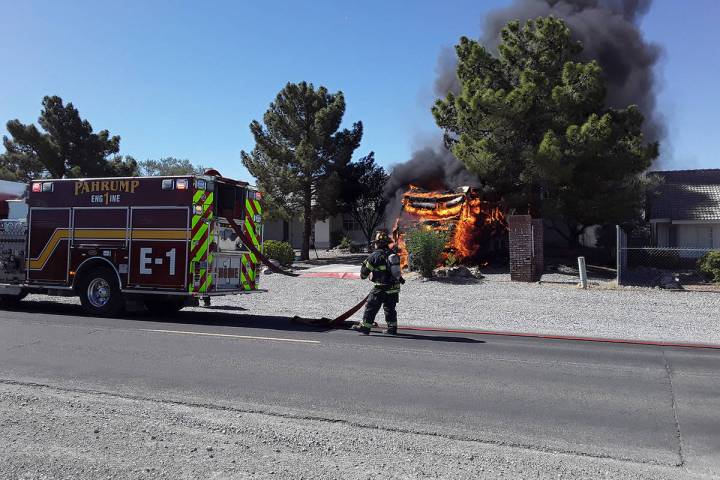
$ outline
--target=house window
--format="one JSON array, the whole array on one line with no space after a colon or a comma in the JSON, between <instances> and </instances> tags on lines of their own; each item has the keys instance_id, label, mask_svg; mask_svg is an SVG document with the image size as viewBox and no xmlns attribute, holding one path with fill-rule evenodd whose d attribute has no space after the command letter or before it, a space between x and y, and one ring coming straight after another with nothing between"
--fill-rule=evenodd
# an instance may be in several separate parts
<instances>
[{"instance_id":1,"label":"house window","mask_svg":"<svg viewBox=\"0 0 720 480\"><path fill-rule=\"evenodd\" d=\"M696 231L697 235L696 248L712 248L713 244L713 231L711 226L697 226Z\"/></svg>"},{"instance_id":2,"label":"house window","mask_svg":"<svg viewBox=\"0 0 720 480\"><path fill-rule=\"evenodd\" d=\"M348 214L343 214L343 231L347 232L358 231L362 230L360 225L352 216Z\"/></svg>"}]
</instances>

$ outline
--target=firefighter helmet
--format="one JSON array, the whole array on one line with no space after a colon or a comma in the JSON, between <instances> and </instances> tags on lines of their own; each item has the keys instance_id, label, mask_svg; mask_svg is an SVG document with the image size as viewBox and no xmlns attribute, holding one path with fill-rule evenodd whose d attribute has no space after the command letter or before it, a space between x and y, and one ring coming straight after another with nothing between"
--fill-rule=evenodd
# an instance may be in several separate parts
<instances>
[{"instance_id":1,"label":"firefighter helmet","mask_svg":"<svg viewBox=\"0 0 720 480\"><path fill-rule=\"evenodd\" d=\"M378 248L387 247L390 243L390 239L389 234L387 229L377 229L374 239L374 243Z\"/></svg>"}]
</instances>

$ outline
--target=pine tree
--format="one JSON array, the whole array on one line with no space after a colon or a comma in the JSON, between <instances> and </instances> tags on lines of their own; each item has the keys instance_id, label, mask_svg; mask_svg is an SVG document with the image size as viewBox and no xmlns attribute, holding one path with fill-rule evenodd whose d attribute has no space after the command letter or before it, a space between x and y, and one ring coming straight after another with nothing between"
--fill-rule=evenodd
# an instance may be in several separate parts
<instances>
[{"instance_id":1,"label":"pine tree","mask_svg":"<svg viewBox=\"0 0 720 480\"><path fill-rule=\"evenodd\" d=\"M511 22L503 29L497 57L476 41L462 37L456 48L461 91L436 102L433 111L437 124L444 130L445 143L470 171L478 175L486 189L501 195L509 207L517 211L542 215L563 224L554 226L574 247L579 236L588 226L599 223L619 223L638 216L643 196L641 175L658 155L658 144L644 141L641 129L644 118L634 105L618 111L605 106L606 91L601 67L594 61L583 63L576 60L583 47L572 39L571 31L562 20L549 17L525 22Z\"/></svg>"},{"instance_id":2,"label":"pine tree","mask_svg":"<svg viewBox=\"0 0 720 480\"><path fill-rule=\"evenodd\" d=\"M289 83L280 91L263 116L263 125L255 119L249 126L256 143L252 152L241 152L242 163L255 178L271 204L283 212L286 217L301 216L304 224L301 259L308 259L313 220L324 218L334 210L339 174L349 162L362 137L362 122L355 122L351 129L339 130L345 110L345 101L342 92L332 94L324 87L315 88L312 84L302 82L297 84Z\"/></svg>"},{"instance_id":3,"label":"pine tree","mask_svg":"<svg viewBox=\"0 0 720 480\"><path fill-rule=\"evenodd\" d=\"M42 103L43 107L38 122L42 131L33 124L25 125L16 119L8 122L6 127L12 138L2 137L7 152L0 156L0 169L8 170L18 165L25 167L23 175L28 179L46 175L55 178L74 177L125 176L137 175L137 165L133 159L119 156L108 157L119 152L120 136L111 136L106 129L95 133L90 123L80 117L78 110L70 103L63 105L62 98L55 96L45 96Z\"/></svg>"}]
</instances>

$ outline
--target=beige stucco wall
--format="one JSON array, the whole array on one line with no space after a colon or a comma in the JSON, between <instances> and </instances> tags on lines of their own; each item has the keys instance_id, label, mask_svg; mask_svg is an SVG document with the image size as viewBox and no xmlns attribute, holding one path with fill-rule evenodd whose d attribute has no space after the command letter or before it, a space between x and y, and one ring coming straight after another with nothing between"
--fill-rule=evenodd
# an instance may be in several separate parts
<instances>
[{"instance_id":1,"label":"beige stucco wall","mask_svg":"<svg viewBox=\"0 0 720 480\"><path fill-rule=\"evenodd\" d=\"M331 218L323 221L319 221L315 223L315 247L319 249L326 249L331 247L330 243L331 223L332 225Z\"/></svg>"},{"instance_id":2,"label":"beige stucco wall","mask_svg":"<svg viewBox=\"0 0 720 480\"><path fill-rule=\"evenodd\" d=\"M337 231L343 231L343 222L342 215L336 215L325 220L316 222L314 226L314 232L315 248L320 249L327 249L333 246L331 244L332 232ZM299 218L295 218L288 222L288 240L295 249L301 248L302 242L303 224ZM264 239L283 240L283 222L279 220L265 222L264 233ZM361 230L353 230L342 232L349 237L354 244L365 245L366 240Z\"/></svg>"}]
</instances>

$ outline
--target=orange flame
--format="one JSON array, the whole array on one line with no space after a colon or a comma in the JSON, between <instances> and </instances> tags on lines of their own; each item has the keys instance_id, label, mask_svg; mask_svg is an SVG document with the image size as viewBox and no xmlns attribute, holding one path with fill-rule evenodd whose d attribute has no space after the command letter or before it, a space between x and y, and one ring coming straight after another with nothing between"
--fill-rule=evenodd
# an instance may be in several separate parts
<instances>
[{"instance_id":1,"label":"orange flame","mask_svg":"<svg viewBox=\"0 0 720 480\"><path fill-rule=\"evenodd\" d=\"M393 232L396 247L401 258L401 266L408 267L408 254L405 243L404 232L407 228L420 226L448 233L448 240L442 262L446 261L449 255L453 255L459 263L468 263L474 261L478 256L485 240L506 230L507 226L503 212L497 204L482 200L475 190L465 187L455 192L425 192L412 185L402 198L403 212L396 220Z\"/></svg>"}]
</instances>

